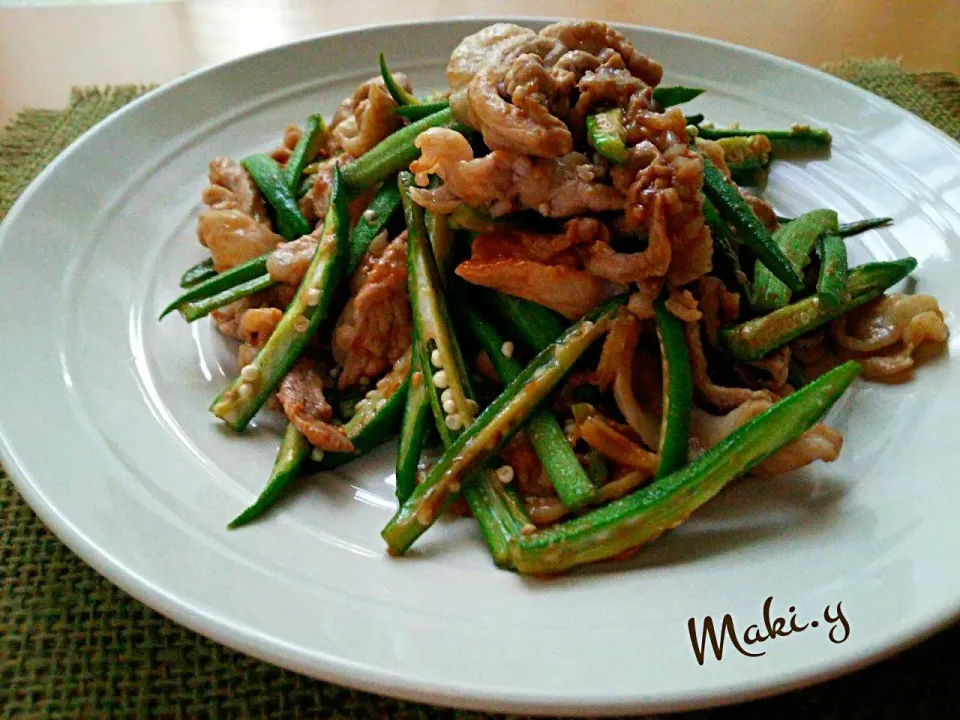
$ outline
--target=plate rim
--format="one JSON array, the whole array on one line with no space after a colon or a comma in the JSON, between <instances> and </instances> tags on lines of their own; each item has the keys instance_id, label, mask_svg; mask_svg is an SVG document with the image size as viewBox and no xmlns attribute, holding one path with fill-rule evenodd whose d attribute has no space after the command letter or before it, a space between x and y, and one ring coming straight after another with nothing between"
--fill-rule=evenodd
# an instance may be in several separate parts
<instances>
[{"instance_id":1,"label":"plate rim","mask_svg":"<svg viewBox=\"0 0 960 720\"><path fill-rule=\"evenodd\" d=\"M88 566L128 595L177 624L245 655L316 679L393 698L472 710L536 714L611 715L627 712L675 712L734 704L772 696L827 681L865 668L910 648L954 624L960 617L960 597L940 615L925 614L923 620L874 644L874 648L855 661L841 660L823 663L822 669L804 674L798 671L783 680L758 687L744 681L728 682L721 689L655 700L638 696L596 704L547 698L526 693L497 698L488 693L461 694L450 682L411 684L404 680L405 674L372 669L349 660L326 656L310 666L298 661L298 655L284 654L284 642L207 611L147 580L93 540L47 499L41 487L7 442L0 417L0 458L13 486L47 528ZM448 17L358 25L317 33L205 66L150 90L95 124L67 146L28 184L0 223L0 251L14 223L39 187L80 147L109 124L195 79L274 53L282 54L295 47L311 45L333 37L363 33L370 30L483 22L514 22L538 25L570 19L553 16L495 15L460 15ZM848 81L799 62L726 41L685 32L622 22L608 22L612 27L682 39L734 51L788 69L813 74L886 110L930 130L960 152L960 143L919 116Z\"/></svg>"}]
</instances>

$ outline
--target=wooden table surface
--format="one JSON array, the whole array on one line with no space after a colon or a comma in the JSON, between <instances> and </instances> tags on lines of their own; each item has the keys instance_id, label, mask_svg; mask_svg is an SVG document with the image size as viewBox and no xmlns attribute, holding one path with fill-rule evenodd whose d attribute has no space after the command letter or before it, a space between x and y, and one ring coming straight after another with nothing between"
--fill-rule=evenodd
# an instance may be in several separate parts
<instances>
[{"instance_id":1,"label":"wooden table surface","mask_svg":"<svg viewBox=\"0 0 960 720\"><path fill-rule=\"evenodd\" d=\"M634 23L709 36L760 49L812 65L855 57L901 57L906 69L960 71L960 2L956 0L655 0L331 0L182 0L161 2L51 4L29 7L0 6L0 126L22 106L63 107L71 85L167 81L183 73L243 54L327 30L374 23L462 15L520 15L584 17Z\"/></svg>"}]
</instances>

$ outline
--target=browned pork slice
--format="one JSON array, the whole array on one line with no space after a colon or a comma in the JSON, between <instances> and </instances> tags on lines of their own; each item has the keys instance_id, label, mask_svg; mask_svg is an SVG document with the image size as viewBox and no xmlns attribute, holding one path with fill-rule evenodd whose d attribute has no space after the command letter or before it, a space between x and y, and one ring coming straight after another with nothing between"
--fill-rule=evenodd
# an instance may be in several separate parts
<instances>
[{"instance_id":1,"label":"browned pork slice","mask_svg":"<svg viewBox=\"0 0 960 720\"><path fill-rule=\"evenodd\" d=\"M324 395L322 378L309 359L300 357L281 382L278 397L287 418L310 442L314 447L333 452L353 452L354 446L342 428L328 422L333 416L332 409Z\"/></svg>"},{"instance_id":2,"label":"browned pork slice","mask_svg":"<svg viewBox=\"0 0 960 720\"><path fill-rule=\"evenodd\" d=\"M259 256L273 249L283 239L270 229L263 199L252 178L246 170L231 158L219 157L210 162L209 175L210 185L203 191L202 198L209 208L201 213L198 220L198 240L209 249L216 272L222 272Z\"/></svg>"},{"instance_id":3,"label":"browned pork slice","mask_svg":"<svg viewBox=\"0 0 960 720\"><path fill-rule=\"evenodd\" d=\"M331 138L328 149L330 155L335 155L342 151L354 157L359 157L402 126L402 118L394 112L397 106L379 75L359 85L352 95L342 101L333 115L330 126L330 134ZM395 73L394 77L400 85L408 91L412 90L409 80L401 73Z\"/></svg>"},{"instance_id":4,"label":"browned pork slice","mask_svg":"<svg viewBox=\"0 0 960 720\"><path fill-rule=\"evenodd\" d=\"M411 342L412 330L411 314L407 290L406 232L387 244L375 243L365 257L350 284L352 293L338 321L333 334L333 356L342 367L338 380L341 389L360 383L366 383L382 373L403 356Z\"/></svg>"}]
</instances>

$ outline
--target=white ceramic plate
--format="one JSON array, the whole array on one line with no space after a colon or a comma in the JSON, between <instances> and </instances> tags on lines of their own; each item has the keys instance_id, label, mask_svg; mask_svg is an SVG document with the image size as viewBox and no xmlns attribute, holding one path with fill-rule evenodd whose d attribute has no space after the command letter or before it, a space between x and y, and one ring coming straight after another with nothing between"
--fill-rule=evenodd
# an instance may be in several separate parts
<instances>
[{"instance_id":1,"label":"white ceramic plate","mask_svg":"<svg viewBox=\"0 0 960 720\"><path fill-rule=\"evenodd\" d=\"M393 512L392 447L302 488L273 520L230 534L223 526L256 496L268 475L279 437L267 421L240 438L222 430L205 406L237 370L226 344L205 321L189 327L176 316L157 324L156 313L175 292L180 271L205 255L193 238L207 161L218 153L239 157L274 146L286 124L334 107L358 82L374 74L380 48L422 88L442 86L445 60L460 38L487 23L471 20L372 28L308 40L200 72L150 94L92 130L47 168L19 201L0 230L0 429L4 462L24 496L55 533L92 566L144 603L222 643L294 670L355 687L425 701L498 710L583 713L669 710L744 699L810 683L876 660L946 624L960 610L960 524L956 523L960 372L943 356L902 387L857 384L828 417L847 437L841 461L773 481L739 484L628 564L598 567L546 582L494 570L470 522L443 523L401 560L387 558L378 532ZM834 206L843 220L891 214L897 225L851 241L853 261L916 256L918 290L937 294L952 326L960 298L953 256L960 246L960 148L943 135L895 106L819 72L766 55L703 39L639 28L624 28L639 47L667 67L666 81L705 86L709 92L690 107L720 122L738 120L760 127L806 122L828 127L836 139L830 159L775 165L767 196L784 213ZM739 634L760 622L768 596L772 613L817 626L743 649L759 657L746 657L727 641L722 659L695 660L687 621L730 614ZM840 605L850 629L834 628L823 616Z\"/></svg>"}]
</instances>

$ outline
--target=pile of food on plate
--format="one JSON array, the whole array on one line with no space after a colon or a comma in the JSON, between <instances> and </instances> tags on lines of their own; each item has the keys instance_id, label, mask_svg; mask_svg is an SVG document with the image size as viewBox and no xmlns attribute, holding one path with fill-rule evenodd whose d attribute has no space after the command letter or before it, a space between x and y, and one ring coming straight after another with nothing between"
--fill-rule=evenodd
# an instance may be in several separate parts
<instances>
[{"instance_id":1,"label":"pile of food on plate","mask_svg":"<svg viewBox=\"0 0 960 720\"><path fill-rule=\"evenodd\" d=\"M579 564L622 556L679 524L737 477L766 478L839 457L842 434L818 422L857 376L893 382L910 376L921 350L942 346L948 330L933 296L885 292L916 268L914 258L847 266L849 238L892 221L886 217L841 223L835 210L817 208L788 219L742 187L761 184L772 159L829 147L830 134L804 125L775 131L716 127L678 108L703 90L661 86L662 67L601 22L571 21L534 30L497 23L463 39L447 65L448 92L417 97L409 78L390 71L381 54L380 75L360 85L325 122L319 114L286 129L278 149L241 160L212 160L197 235L211 256L182 275L183 293L163 313L177 309L188 322L210 315L222 334L238 340L239 376L212 403L210 411L239 433L264 405L281 409L289 422L264 493L231 526L259 518L300 473L336 468L398 436L396 492L400 507L381 533L391 554L403 554L444 512L473 515L497 565L532 574L557 573Z\"/></svg>"}]
</instances>

